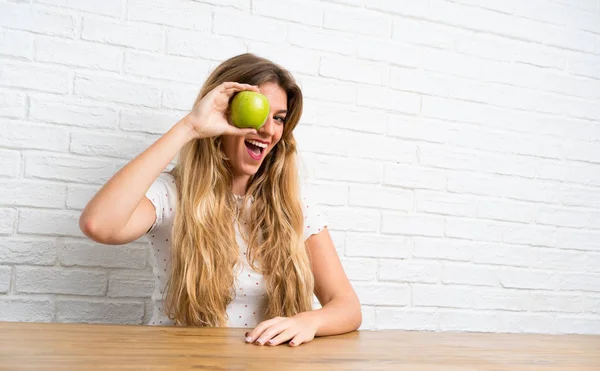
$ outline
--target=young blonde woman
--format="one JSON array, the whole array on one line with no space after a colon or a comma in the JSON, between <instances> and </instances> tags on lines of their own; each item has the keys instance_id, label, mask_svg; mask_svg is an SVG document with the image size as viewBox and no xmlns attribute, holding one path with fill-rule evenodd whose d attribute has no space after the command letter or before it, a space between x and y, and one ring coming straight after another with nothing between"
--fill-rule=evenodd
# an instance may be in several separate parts
<instances>
[{"instance_id":1,"label":"young blonde woman","mask_svg":"<svg viewBox=\"0 0 600 371\"><path fill-rule=\"evenodd\" d=\"M341 265L327 228L318 214L301 196L296 165L296 142L292 133L300 119L303 106L302 93L289 72L268 60L248 53L226 60L214 70L201 90L191 111L148 148L116 173L98 192L87 205L80 218L80 227L89 238L104 244L125 244L146 235L150 241L156 260L157 289L151 325L222 326L252 328L246 335L247 342L263 345L287 344L294 346L311 341L314 337L345 333L358 329L362 320L359 301ZM260 92L266 96L271 106L267 121L259 130L238 128L230 124L228 110L231 99L236 93L245 90ZM322 308L312 309L313 294L318 298ZM178 154L176 165L171 171L164 170Z\"/></svg>"}]
</instances>

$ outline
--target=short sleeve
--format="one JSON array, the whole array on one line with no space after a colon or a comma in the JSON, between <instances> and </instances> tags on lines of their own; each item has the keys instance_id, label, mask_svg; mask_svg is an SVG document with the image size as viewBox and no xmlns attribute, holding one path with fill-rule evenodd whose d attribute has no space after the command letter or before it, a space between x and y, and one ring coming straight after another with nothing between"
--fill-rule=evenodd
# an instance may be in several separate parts
<instances>
[{"instance_id":1,"label":"short sleeve","mask_svg":"<svg viewBox=\"0 0 600 371\"><path fill-rule=\"evenodd\" d=\"M176 188L174 178L171 174L164 172L159 175L159 176L152 184L145 194L145 195L154 206L156 214L156 220L147 232L148 233L154 232L159 228L168 222L172 224L174 217L176 202Z\"/></svg>"},{"instance_id":2,"label":"short sleeve","mask_svg":"<svg viewBox=\"0 0 600 371\"><path fill-rule=\"evenodd\" d=\"M304 219L304 240L306 241L309 237L322 231L327 225L327 223L318 206L314 201L308 198L304 197L302 200L302 204Z\"/></svg>"}]
</instances>

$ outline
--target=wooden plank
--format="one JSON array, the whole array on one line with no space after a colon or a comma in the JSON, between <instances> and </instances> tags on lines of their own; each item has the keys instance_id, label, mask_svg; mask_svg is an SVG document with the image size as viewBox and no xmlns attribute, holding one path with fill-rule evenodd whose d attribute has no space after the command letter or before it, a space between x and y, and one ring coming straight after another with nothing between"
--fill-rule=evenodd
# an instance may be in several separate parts
<instances>
[{"instance_id":1,"label":"wooden plank","mask_svg":"<svg viewBox=\"0 0 600 371\"><path fill-rule=\"evenodd\" d=\"M219 370L369 370L461 371L472 370L541 370L600 371L600 336L414 332L408 331L361 331L343 335L321 338L295 348L284 345L272 347L244 343L245 329L132 326L88 324L36 323L14 323L0 322L0 370L181 370L196 369Z\"/></svg>"}]
</instances>

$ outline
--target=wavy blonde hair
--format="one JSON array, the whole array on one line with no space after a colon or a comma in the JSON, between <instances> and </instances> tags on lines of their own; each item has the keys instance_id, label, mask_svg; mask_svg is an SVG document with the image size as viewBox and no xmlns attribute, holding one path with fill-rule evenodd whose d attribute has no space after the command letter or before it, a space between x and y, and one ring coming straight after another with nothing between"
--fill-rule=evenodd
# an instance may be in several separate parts
<instances>
[{"instance_id":1,"label":"wavy blonde hair","mask_svg":"<svg viewBox=\"0 0 600 371\"><path fill-rule=\"evenodd\" d=\"M176 165L171 172L175 179L178 192L178 207L174 223L171 258L171 271L165 299L166 314L178 325L207 326L224 326L227 321L226 307L234 298L237 272L240 268L239 253L234 227L238 210L232 192L233 175L230 165L221 148L221 137L195 139L183 147ZM249 211L247 240L249 262L254 269L264 275L267 289L267 304L264 317L289 316L312 309L312 299L314 283L308 255L303 242L303 216L300 200L296 161L296 142L292 133L300 119L303 107L303 97L300 89L289 72L268 60L251 54L244 54L226 60L211 73L196 100L195 104L219 84L228 81L257 85L269 82L278 84L287 94L288 110L281 139L267 156L256 174L250 178L244 203L253 198Z\"/></svg>"}]
</instances>

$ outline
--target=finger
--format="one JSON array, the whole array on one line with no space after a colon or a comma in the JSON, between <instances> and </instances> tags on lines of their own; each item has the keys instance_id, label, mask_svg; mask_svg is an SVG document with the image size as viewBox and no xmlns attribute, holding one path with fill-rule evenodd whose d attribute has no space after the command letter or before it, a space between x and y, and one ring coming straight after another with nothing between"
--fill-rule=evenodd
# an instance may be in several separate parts
<instances>
[{"instance_id":1,"label":"finger","mask_svg":"<svg viewBox=\"0 0 600 371\"><path fill-rule=\"evenodd\" d=\"M288 329L291 325L291 321L281 321L271 326L260 335L256 341L260 345L264 345L276 336Z\"/></svg>"},{"instance_id":2,"label":"finger","mask_svg":"<svg viewBox=\"0 0 600 371\"><path fill-rule=\"evenodd\" d=\"M228 126L225 130L224 134L230 135L243 136L251 134L257 135L257 132L255 129L251 128L239 128L232 125L228 125Z\"/></svg>"},{"instance_id":3,"label":"finger","mask_svg":"<svg viewBox=\"0 0 600 371\"><path fill-rule=\"evenodd\" d=\"M257 86L247 84L231 83L223 83L226 84L231 84L229 85L223 85L223 92L228 96L230 96L237 92L248 90L252 91L259 92L259 90Z\"/></svg>"},{"instance_id":4,"label":"finger","mask_svg":"<svg viewBox=\"0 0 600 371\"><path fill-rule=\"evenodd\" d=\"M301 345L303 343L305 343L310 341L313 339L309 339L306 335L301 332L300 332L289 342L289 346L294 347Z\"/></svg>"},{"instance_id":5,"label":"finger","mask_svg":"<svg viewBox=\"0 0 600 371\"><path fill-rule=\"evenodd\" d=\"M287 341L291 339L298 334L296 332L290 328L289 328L284 331L267 342L267 344L271 346L275 346Z\"/></svg>"},{"instance_id":6,"label":"finger","mask_svg":"<svg viewBox=\"0 0 600 371\"><path fill-rule=\"evenodd\" d=\"M283 320L284 319L280 317L276 317L269 320L265 321L264 321L257 325L257 327L251 331L249 335L245 338L247 342L252 342L256 339L270 326Z\"/></svg>"}]
</instances>

